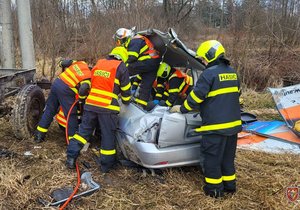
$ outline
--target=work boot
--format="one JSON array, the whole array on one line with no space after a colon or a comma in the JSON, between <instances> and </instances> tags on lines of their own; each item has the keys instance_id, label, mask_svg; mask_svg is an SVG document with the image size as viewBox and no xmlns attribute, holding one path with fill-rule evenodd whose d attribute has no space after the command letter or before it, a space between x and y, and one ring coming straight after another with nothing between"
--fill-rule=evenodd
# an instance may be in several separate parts
<instances>
[{"instance_id":1,"label":"work boot","mask_svg":"<svg viewBox=\"0 0 300 210\"><path fill-rule=\"evenodd\" d=\"M236 180L231 180L233 181L224 181L223 183L224 187L224 191L225 193L234 194L236 191Z\"/></svg>"},{"instance_id":2,"label":"work boot","mask_svg":"<svg viewBox=\"0 0 300 210\"><path fill-rule=\"evenodd\" d=\"M203 188L203 189L205 193L205 195L215 198L219 198L224 196L224 191L219 189L207 189L205 185Z\"/></svg>"},{"instance_id":3,"label":"work boot","mask_svg":"<svg viewBox=\"0 0 300 210\"><path fill-rule=\"evenodd\" d=\"M44 141L45 141L46 132L41 132L37 130L36 130L34 134L34 140L36 143L40 143Z\"/></svg>"},{"instance_id":4,"label":"work boot","mask_svg":"<svg viewBox=\"0 0 300 210\"><path fill-rule=\"evenodd\" d=\"M68 157L67 158L66 163L66 167L70 169L75 169L76 167L76 158Z\"/></svg>"},{"instance_id":5,"label":"work boot","mask_svg":"<svg viewBox=\"0 0 300 210\"><path fill-rule=\"evenodd\" d=\"M100 171L103 173L107 173L111 171L114 167L115 166L103 165L103 163L100 167Z\"/></svg>"},{"instance_id":6,"label":"work boot","mask_svg":"<svg viewBox=\"0 0 300 210\"><path fill-rule=\"evenodd\" d=\"M108 173L110 171L116 166L117 162L115 159L115 157L109 157L103 156L101 157L100 158L100 171L103 173ZM107 161L108 157L109 159L109 161ZM106 159L106 162L105 160Z\"/></svg>"},{"instance_id":7,"label":"work boot","mask_svg":"<svg viewBox=\"0 0 300 210\"><path fill-rule=\"evenodd\" d=\"M236 188L232 189L224 188L224 192L227 193L232 194L236 193Z\"/></svg>"}]
</instances>

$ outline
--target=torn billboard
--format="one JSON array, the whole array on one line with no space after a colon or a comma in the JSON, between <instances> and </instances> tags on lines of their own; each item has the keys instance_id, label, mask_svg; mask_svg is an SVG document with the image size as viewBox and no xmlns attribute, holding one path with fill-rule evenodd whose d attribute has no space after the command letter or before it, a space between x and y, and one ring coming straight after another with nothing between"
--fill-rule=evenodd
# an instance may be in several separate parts
<instances>
[{"instance_id":1,"label":"torn billboard","mask_svg":"<svg viewBox=\"0 0 300 210\"><path fill-rule=\"evenodd\" d=\"M291 129L296 135L300 137L300 132L296 130L295 131L295 126L296 122L300 120L300 84L297 85L296 85L280 88L269 88L270 91L275 102L277 108L280 114L286 123L289 129Z\"/></svg>"},{"instance_id":2,"label":"torn billboard","mask_svg":"<svg viewBox=\"0 0 300 210\"><path fill-rule=\"evenodd\" d=\"M300 154L300 138L296 135L286 126L285 122L279 121L256 121L243 126L243 132L239 133L238 138L239 136L238 142L239 148L254 149L267 152L276 153L293 153Z\"/></svg>"}]
</instances>

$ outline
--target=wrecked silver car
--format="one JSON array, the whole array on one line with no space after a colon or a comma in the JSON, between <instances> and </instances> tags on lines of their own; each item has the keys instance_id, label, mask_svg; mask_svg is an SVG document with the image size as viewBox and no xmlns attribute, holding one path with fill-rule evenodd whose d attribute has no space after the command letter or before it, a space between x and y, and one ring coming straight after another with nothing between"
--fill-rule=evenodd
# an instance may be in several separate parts
<instances>
[{"instance_id":1,"label":"wrecked silver car","mask_svg":"<svg viewBox=\"0 0 300 210\"><path fill-rule=\"evenodd\" d=\"M142 108L132 103L128 105L122 105L120 116L120 128L117 133L117 138L118 144L125 158L137 164L147 168L162 168L183 166L192 165L199 165L201 159L200 150L200 145L199 141L201 136L192 130L201 124L201 116L197 113L190 113L186 114L170 113L168 107L157 106L149 112L144 111ZM162 60L172 66L189 70L195 82L198 78L205 67L195 56L195 52L187 48L179 39L172 28L166 33L153 29L139 32L139 34L145 35L153 42L155 47L161 54Z\"/></svg>"}]
</instances>

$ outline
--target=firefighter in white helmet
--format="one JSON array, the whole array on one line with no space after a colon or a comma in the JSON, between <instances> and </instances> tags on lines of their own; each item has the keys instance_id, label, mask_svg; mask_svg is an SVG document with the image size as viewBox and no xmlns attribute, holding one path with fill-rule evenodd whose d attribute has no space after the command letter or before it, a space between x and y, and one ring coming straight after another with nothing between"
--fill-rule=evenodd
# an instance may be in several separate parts
<instances>
[{"instance_id":1,"label":"firefighter in white helmet","mask_svg":"<svg viewBox=\"0 0 300 210\"><path fill-rule=\"evenodd\" d=\"M126 64L128 68L130 75L139 75L142 79L140 84L139 95L135 98L135 102L142 106L145 109L147 109L147 105L150 98L151 93L152 85L156 78L157 72L161 59L157 50L155 50L152 42L145 36L139 34L135 35L134 28L131 29L121 28L116 31L113 37L117 45L124 46L127 50L129 55L128 60Z\"/></svg>"}]
</instances>

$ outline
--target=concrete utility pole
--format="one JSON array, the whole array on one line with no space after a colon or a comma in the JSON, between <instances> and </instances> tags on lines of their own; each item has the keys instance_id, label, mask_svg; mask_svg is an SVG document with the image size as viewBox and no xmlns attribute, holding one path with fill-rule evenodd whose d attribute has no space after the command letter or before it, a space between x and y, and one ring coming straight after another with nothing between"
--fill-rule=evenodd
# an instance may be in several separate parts
<instances>
[{"instance_id":1,"label":"concrete utility pole","mask_svg":"<svg viewBox=\"0 0 300 210\"><path fill-rule=\"evenodd\" d=\"M19 33L21 49L22 59L22 67L26 69L33 68L35 68L35 63L34 48L33 39L32 28L31 17L30 4L29 0L17 0L17 8L19 27Z\"/></svg>"},{"instance_id":2,"label":"concrete utility pole","mask_svg":"<svg viewBox=\"0 0 300 210\"><path fill-rule=\"evenodd\" d=\"M11 0L0 0L0 18L2 29L2 38L0 42L1 46L1 51L0 56L1 54L2 67L5 68L15 68L15 58L14 53L13 34L12 18L11 9Z\"/></svg>"}]
</instances>

